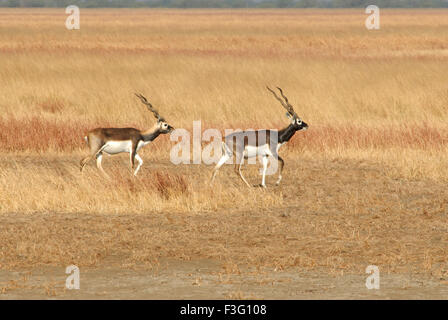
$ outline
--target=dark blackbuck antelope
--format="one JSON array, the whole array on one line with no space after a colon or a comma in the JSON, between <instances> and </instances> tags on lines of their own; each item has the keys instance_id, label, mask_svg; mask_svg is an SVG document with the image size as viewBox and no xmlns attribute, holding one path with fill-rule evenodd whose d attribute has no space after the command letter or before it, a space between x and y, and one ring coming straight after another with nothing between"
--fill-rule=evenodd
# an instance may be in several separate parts
<instances>
[{"instance_id":1,"label":"dark blackbuck antelope","mask_svg":"<svg viewBox=\"0 0 448 320\"><path fill-rule=\"evenodd\" d=\"M236 159L235 164L235 171L247 186L251 187L241 173L241 167L245 159L261 156L263 167L261 187L266 187L265 178L268 165L268 158L270 156L278 160L279 166L279 175L276 184L279 185L282 178L282 172L284 165L284 160L278 154L279 148L290 140L297 131L302 130L306 130L308 126L295 112L281 88L277 88L284 100L282 100L271 88L266 87L282 105L287 111L287 115L291 122L287 127L279 131L273 130L239 131L226 136L223 145L223 154L213 170L210 183L212 183L220 167L225 163L234 155Z\"/></svg>"},{"instance_id":2,"label":"dark blackbuck antelope","mask_svg":"<svg viewBox=\"0 0 448 320\"><path fill-rule=\"evenodd\" d=\"M154 115L158 122L152 128L143 131L133 128L97 128L89 131L85 138L90 149L90 155L81 160L80 165L81 172L86 164L92 159L96 158L97 167L107 178L108 176L104 171L101 164L103 152L110 155L121 153L129 153L131 168L134 169L136 159L139 163L133 172L136 176L144 160L136 153L144 146L150 143L160 135L170 133L174 128L168 124L165 120L145 97L140 94L135 94L141 101Z\"/></svg>"}]
</instances>

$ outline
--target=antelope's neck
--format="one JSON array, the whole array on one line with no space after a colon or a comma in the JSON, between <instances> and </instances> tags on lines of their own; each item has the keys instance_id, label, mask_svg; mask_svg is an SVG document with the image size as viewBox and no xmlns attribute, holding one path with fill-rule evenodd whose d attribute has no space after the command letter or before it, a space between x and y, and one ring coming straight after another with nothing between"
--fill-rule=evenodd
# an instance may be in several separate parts
<instances>
[{"instance_id":1,"label":"antelope's neck","mask_svg":"<svg viewBox=\"0 0 448 320\"><path fill-rule=\"evenodd\" d=\"M297 131L293 128L295 127L291 124L289 126L279 131L278 132L278 142L280 143L284 143L289 141L295 133Z\"/></svg>"},{"instance_id":2,"label":"antelope's neck","mask_svg":"<svg viewBox=\"0 0 448 320\"><path fill-rule=\"evenodd\" d=\"M157 125L152 128L142 132L141 134L144 142L150 142L157 138L161 133Z\"/></svg>"}]
</instances>

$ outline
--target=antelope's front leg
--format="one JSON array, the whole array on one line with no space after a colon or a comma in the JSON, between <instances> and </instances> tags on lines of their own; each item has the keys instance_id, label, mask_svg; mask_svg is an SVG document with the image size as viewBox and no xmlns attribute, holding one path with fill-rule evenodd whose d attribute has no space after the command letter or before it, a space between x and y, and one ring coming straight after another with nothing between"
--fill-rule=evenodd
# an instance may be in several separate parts
<instances>
[{"instance_id":1,"label":"antelope's front leg","mask_svg":"<svg viewBox=\"0 0 448 320\"><path fill-rule=\"evenodd\" d=\"M130 152L129 150L130 157L130 161L131 171L133 171L135 166L135 159L138 157L137 152L137 143L139 142L133 142L131 148ZM139 167L134 171L134 175L135 177L137 170L138 172ZM140 164L140 160L141 160L140 158L139 162Z\"/></svg>"},{"instance_id":2,"label":"antelope's front leg","mask_svg":"<svg viewBox=\"0 0 448 320\"><path fill-rule=\"evenodd\" d=\"M267 167L268 163L268 156L264 155L262 159L263 167L262 178L262 182L260 186L264 188L266 188L265 180L266 176Z\"/></svg>"},{"instance_id":3,"label":"antelope's front leg","mask_svg":"<svg viewBox=\"0 0 448 320\"><path fill-rule=\"evenodd\" d=\"M138 162L137 168L136 168L134 172L134 176L136 176L139 170L143 163L143 161L141 157L137 154L136 153L135 158Z\"/></svg>"},{"instance_id":4,"label":"antelope's front leg","mask_svg":"<svg viewBox=\"0 0 448 320\"><path fill-rule=\"evenodd\" d=\"M279 174L278 179L276 183L276 185L279 185L282 179L282 173L284 165L284 160L279 156L277 156L278 161L280 165L279 170Z\"/></svg>"}]
</instances>

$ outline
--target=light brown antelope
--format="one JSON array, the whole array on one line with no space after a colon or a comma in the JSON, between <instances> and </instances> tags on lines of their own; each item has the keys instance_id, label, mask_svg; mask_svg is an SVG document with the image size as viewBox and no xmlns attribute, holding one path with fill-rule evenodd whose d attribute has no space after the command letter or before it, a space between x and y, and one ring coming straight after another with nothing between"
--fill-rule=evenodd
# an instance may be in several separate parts
<instances>
[{"instance_id":1,"label":"light brown antelope","mask_svg":"<svg viewBox=\"0 0 448 320\"><path fill-rule=\"evenodd\" d=\"M133 128L97 128L88 132L85 139L90 149L90 155L81 160L80 165L81 173L86 164L95 156L97 167L107 178L108 176L101 166L103 153L111 155L121 153L129 153L131 168L134 169L135 165L135 159L139 162L134 172L134 177L138 173L143 161L137 153L142 147L150 143L160 135L170 133L174 128L168 124L165 120L145 97L140 94L136 94L140 99L154 115L158 122L152 128L143 131Z\"/></svg>"},{"instance_id":2,"label":"light brown antelope","mask_svg":"<svg viewBox=\"0 0 448 320\"><path fill-rule=\"evenodd\" d=\"M307 129L308 125L300 119L289 102L287 98L283 93L282 89L277 87L284 101L271 89L268 86L267 88L275 97L287 111L287 116L291 122L287 127L278 131L274 130L239 131L226 136L222 146L223 152L222 156L213 170L210 183L213 183L215 177L220 167L230 159L234 155L236 156L235 171L247 186L251 187L241 173L241 167L245 159L262 156L262 161L263 167L261 187L266 188L265 177L267 169L269 156L273 157L278 160L279 165L279 175L276 184L279 185L282 178L282 172L284 165L284 160L278 154L279 148L284 144L288 142L297 131Z\"/></svg>"}]
</instances>

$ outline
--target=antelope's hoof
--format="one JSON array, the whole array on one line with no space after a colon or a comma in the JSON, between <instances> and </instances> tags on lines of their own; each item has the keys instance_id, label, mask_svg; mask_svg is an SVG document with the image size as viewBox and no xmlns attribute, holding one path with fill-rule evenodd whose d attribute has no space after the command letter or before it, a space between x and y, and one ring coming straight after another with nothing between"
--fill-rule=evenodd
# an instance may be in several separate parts
<instances>
[{"instance_id":1,"label":"antelope's hoof","mask_svg":"<svg viewBox=\"0 0 448 320\"><path fill-rule=\"evenodd\" d=\"M266 190L266 185L260 184L255 185L253 186L256 187L265 188Z\"/></svg>"}]
</instances>

